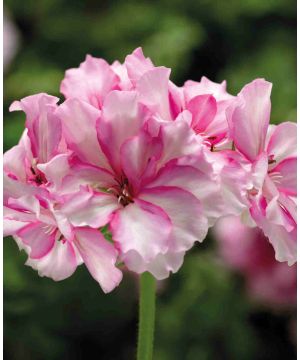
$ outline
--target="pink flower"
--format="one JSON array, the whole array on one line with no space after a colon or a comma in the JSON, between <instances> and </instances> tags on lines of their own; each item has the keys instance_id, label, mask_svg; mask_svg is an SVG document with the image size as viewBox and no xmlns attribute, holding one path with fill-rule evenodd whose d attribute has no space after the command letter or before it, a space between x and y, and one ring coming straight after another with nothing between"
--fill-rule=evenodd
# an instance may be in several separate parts
<instances>
[{"instance_id":1,"label":"pink flower","mask_svg":"<svg viewBox=\"0 0 300 360\"><path fill-rule=\"evenodd\" d=\"M79 228L72 227L68 220L60 210L64 199L57 190L63 178L69 170L68 159L69 155L62 137L61 121L54 113L58 99L44 94L38 94L13 103L11 107L12 110L23 110L26 114L26 129L18 145L9 150L4 156L4 229L5 235L13 235L21 249L25 250L29 256L27 264L38 270L40 276L48 276L55 280L62 280L72 275L78 265L84 261L93 277L97 280L105 292L110 291L121 282L122 274L115 266L118 253L111 244L107 242L99 231L85 227Z\"/></svg>"},{"instance_id":2,"label":"pink flower","mask_svg":"<svg viewBox=\"0 0 300 360\"><path fill-rule=\"evenodd\" d=\"M242 273L245 278L248 292L253 298L272 306L295 306L297 297L297 277L296 265L290 267L284 263L277 262L274 257L274 251L268 239L259 228L250 228L242 224L238 217L227 217L218 221L214 229L214 234L217 238L222 258L230 267Z\"/></svg>"},{"instance_id":3,"label":"pink flower","mask_svg":"<svg viewBox=\"0 0 300 360\"><path fill-rule=\"evenodd\" d=\"M228 111L228 116L230 136L239 154L243 156L251 178L251 187L248 192L250 214L252 218L270 240L275 250L276 260L281 261L287 261L291 266L296 260L296 233L297 229L296 218L296 137L296 123L283 123L277 126L269 126L271 104L270 100L271 84L262 79L258 79L245 86L239 94L235 103Z\"/></svg>"},{"instance_id":4,"label":"pink flower","mask_svg":"<svg viewBox=\"0 0 300 360\"><path fill-rule=\"evenodd\" d=\"M226 80L219 84L211 81L205 77L202 77L200 82L197 82L189 80L185 83L183 88L185 103L185 107L192 115L191 126L197 134L201 134L206 140L209 146L213 146L223 140L227 134L228 130L228 126L226 116L226 110L232 103L235 97L227 93L226 88Z\"/></svg>"},{"instance_id":5,"label":"pink flower","mask_svg":"<svg viewBox=\"0 0 300 360\"><path fill-rule=\"evenodd\" d=\"M115 244L120 253L120 258L129 269L139 273L149 271L159 279L167 277L170 271L175 272L181 266L185 252L197 241L202 241L207 233L208 223L206 210L207 200L217 192L218 188L214 181L214 170L203 154L203 146L185 121L162 121L156 118L156 108L159 98L154 102L154 94L149 94L147 108L142 97L151 89L146 81L139 84L139 91L112 91L105 98L101 111L90 105L77 99L69 99L59 106L56 114L62 121L64 137L69 148L75 153L70 162L70 171L62 183L62 189L67 189L65 202L62 211L74 227L88 226L95 229L108 224Z\"/></svg>"}]
</instances>

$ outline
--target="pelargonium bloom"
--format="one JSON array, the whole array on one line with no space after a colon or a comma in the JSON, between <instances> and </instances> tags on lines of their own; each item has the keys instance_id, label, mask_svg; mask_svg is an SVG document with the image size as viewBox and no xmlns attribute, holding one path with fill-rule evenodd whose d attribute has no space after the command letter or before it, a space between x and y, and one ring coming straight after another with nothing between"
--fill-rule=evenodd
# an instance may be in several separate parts
<instances>
[{"instance_id":1,"label":"pelargonium bloom","mask_svg":"<svg viewBox=\"0 0 300 360\"><path fill-rule=\"evenodd\" d=\"M25 250L29 256L27 264L38 270L40 275L50 277L55 280L62 280L72 275L78 265L84 262L92 275L100 284L105 292L111 291L121 281L122 273L115 265L118 253L114 247L106 241L100 232L93 229L83 227L79 229L72 227L68 220L60 211L64 199L56 189L61 183L62 177L68 167L68 158L70 153L66 147L62 134L61 120L54 114L59 99L45 94L37 94L12 103L11 110L23 110L26 114L26 128L18 145L17 145L4 154L4 234L14 236L20 248Z\"/></svg>"},{"instance_id":2,"label":"pelargonium bloom","mask_svg":"<svg viewBox=\"0 0 300 360\"><path fill-rule=\"evenodd\" d=\"M185 121L161 122L155 118L154 114L139 101L139 93L134 90L130 91L112 91L106 97L100 110L85 102L75 99L69 99L57 108L56 115L62 120L63 132L68 148L73 151L73 156L69 163L70 167L62 183L61 191L65 191L65 203L61 210L74 227L88 226L97 229L108 224L115 245L119 252L120 258L129 269L139 273L150 271L158 280L167 277L170 271L175 272L181 266L185 252L197 241L202 241L207 233L208 225L208 215L205 208L205 200L214 195L219 190L215 183L213 168L203 154L202 145Z\"/></svg>"},{"instance_id":3,"label":"pelargonium bloom","mask_svg":"<svg viewBox=\"0 0 300 360\"><path fill-rule=\"evenodd\" d=\"M230 137L233 141L237 152L243 156L243 160L250 166L249 174L252 178L252 185L248 192L250 214L255 223L262 229L274 247L277 261L287 261L291 266L296 260L296 233L297 229L296 218L296 197L297 193L296 184L296 124L288 122L275 126L269 126L271 105L270 97L272 84L262 79L258 79L245 86L239 94L234 105L228 111L228 116Z\"/></svg>"},{"instance_id":4,"label":"pelargonium bloom","mask_svg":"<svg viewBox=\"0 0 300 360\"><path fill-rule=\"evenodd\" d=\"M248 293L253 298L268 305L276 307L289 306L295 307L297 296L297 265L289 266L285 263L281 263L275 260L274 254L274 250L268 240L260 229L256 227L252 228L244 225L238 217L224 217L217 222L213 232L216 237L222 258L229 267L241 273L245 279Z\"/></svg>"}]
</instances>

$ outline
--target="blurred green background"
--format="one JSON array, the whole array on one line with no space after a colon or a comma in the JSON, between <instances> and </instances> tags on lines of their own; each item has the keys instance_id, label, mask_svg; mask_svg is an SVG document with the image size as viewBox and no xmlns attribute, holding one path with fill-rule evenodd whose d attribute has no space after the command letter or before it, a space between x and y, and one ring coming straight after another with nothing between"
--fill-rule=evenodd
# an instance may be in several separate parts
<instances>
[{"instance_id":1,"label":"blurred green background","mask_svg":"<svg viewBox=\"0 0 300 360\"><path fill-rule=\"evenodd\" d=\"M186 79L198 80L204 75L215 81L227 80L229 93L236 94L246 82L261 76L273 82L272 103L272 122L296 121L296 0L231 0L223 1L193 0L127 1L5 0L6 13L16 25L19 35L18 51L4 73L4 151L17 143L24 126L24 116L19 113L8 113L8 107L12 101L37 92L47 92L58 96L59 84L67 68L78 66L87 53L112 61L116 59L123 61L126 54L141 45L146 55L151 57L155 64L172 67L172 80L181 86ZM93 359L134 359L137 324L137 278L127 272L121 286L109 295L104 295L82 265L71 278L59 283L38 276L37 272L23 265L27 256L20 252L12 239L6 238L4 244L4 357L9 360ZM236 360L295 359L295 315L293 311L275 311L253 302L245 294L243 278L226 270L216 256L214 239L210 237L202 245L198 245L188 254L180 271L159 285L154 360Z\"/></svg>"}]
</instances>

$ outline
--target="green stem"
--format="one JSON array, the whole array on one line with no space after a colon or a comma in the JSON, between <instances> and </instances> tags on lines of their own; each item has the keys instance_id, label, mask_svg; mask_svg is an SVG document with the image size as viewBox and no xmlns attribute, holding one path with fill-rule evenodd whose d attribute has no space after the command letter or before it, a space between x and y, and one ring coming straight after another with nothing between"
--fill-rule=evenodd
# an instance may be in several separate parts
<instances>
[{"instance_id":1,"label":"green stem","mask_svg":"<svg viewBox=\"0 0 300 360\"><path fill-rule=\"evenodd\" d=\"M139 322L138 339L137 360L152 360L153 350L154 329L155 319L155 300L156 280L150 273L146 272L140 275L140 287L139 310Z\"/></svg>"}]
</instances>

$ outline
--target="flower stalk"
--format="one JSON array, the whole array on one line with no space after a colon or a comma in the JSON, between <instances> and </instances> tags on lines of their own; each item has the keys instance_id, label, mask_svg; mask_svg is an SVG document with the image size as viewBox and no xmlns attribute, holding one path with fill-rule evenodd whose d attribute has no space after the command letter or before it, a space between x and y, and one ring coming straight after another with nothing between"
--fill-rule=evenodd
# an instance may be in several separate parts
<instances>
[{"instance_id":1,"label":"flower stalk","mask_svg":"<svg viewBox=\"0 0 300 360\"><path fill-rule=\"evenodd\" d=\"M150 273L146 272L140 275L140 285L139 308L139 322L138 337L137 356L137 360L152 360L153 352L154 335L155 315L155 303L156 281L154 277Z\"/></svg>"}]
</instances>

